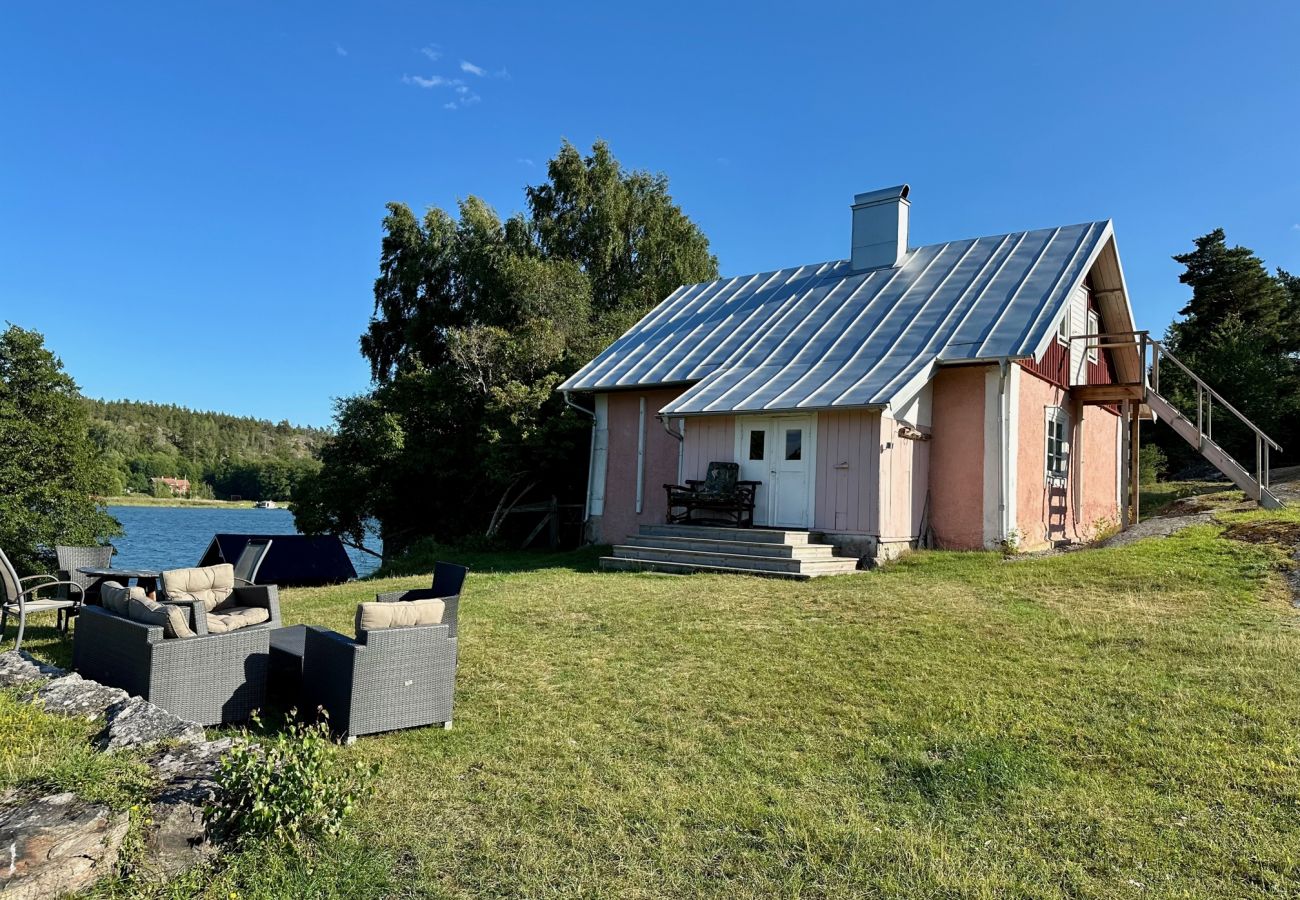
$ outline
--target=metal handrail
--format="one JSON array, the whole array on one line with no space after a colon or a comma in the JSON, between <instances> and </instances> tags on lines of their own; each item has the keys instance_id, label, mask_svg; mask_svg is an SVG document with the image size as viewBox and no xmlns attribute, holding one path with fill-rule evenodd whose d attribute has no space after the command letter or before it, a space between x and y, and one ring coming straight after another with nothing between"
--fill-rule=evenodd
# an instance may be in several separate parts
<instances>
[{"instance_id":1,"label":"metal handrail","mask_svg":"<svg viewBox=\"0 0 1300 900\"><path fill-rule=\"evenodd\" d=\"M1085 350L1138 346L1141 383L1160 397L1159 372L1162 357L1168 359L1193 381L1197 392L1197 418L1195 423L1199 441L1207 440L1213 445L1213 401L1216 400L1254 433L1256 447L1255 482L1263 490L1267 490L1270 476L1270 450L1282 451L1281 446L1176 357L1158 340L1151 338L1148 331L1121 331L1071 336L1071 340L1096 341L1085 345ZM1151 347L1151 365L1147 365L1147 347Z\"/></svg>"},{"instance_id":2,"label":"metal handrail","mask_svg":"<svg viewBox=\"0 0 1300 900\"><path fill-rule=\"evenodd\" d=\"M1219 402L1274 449L1279 451L1283 448L1274 440L1227 401L1216 391L1167 350L1160 341L1148 337L1147 342L1151 344L1155 354L1162 356L1171 361L1193 380L1199 390L1203 390ZM1153 386L1153 390L1159 393L1158 380Z\"/></svg>"}]
</instances>

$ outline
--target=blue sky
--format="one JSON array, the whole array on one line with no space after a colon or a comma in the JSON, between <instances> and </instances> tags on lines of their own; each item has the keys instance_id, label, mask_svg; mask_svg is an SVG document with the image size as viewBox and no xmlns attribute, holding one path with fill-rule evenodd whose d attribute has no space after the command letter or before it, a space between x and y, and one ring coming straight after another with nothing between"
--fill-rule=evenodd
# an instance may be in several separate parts
<instances>
[{"instance_id":1,"label":"blue sky","mask_svg":"<svg viewBox=\"0 0 1300 900\"><path fill-rule=\"evenodd\" d=\"M398 199L420 209L478 193L505 215L517 209L564 137L584 148L604 137L624 164L667 173L675 197L709 235L725 275L848 256L851 195L906 180L912 186L912 244L1112 217L1140 325L1161 332L1187 297L1170 256L1216 225L1275 265L1300 271L1300 3L1127 2L1121 3L596 4L366 3L7 4L0 16L0 319L41 330L88 395L160 401L313 424L328 423L332 399L368 385L356 341L370 314L383 204Z\"/></svg>"}]
</instances>

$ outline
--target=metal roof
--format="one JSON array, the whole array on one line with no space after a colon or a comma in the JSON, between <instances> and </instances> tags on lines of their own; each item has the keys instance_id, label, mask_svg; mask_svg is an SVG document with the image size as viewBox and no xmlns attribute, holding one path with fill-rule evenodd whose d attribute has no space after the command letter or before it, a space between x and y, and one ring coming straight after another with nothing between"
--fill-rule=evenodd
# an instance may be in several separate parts
<instances>
[{"instance_id":1,"label":"metal roof","mask_svg":"<svg viewBox=\"0 0 1300 900\"><path fill-rule=\"evenodd\" d=\"M912 249L902 266L854 272L848 261L837 261L680 287L608 348L559 387L568 391L595 391L680 384L693 385L660 411L672 415L775 411L858 406L884 406L918 381L927 382L937 364L1033 356L1113 232L1109 220L931 245Z\"/></svg>"}]
</instances>

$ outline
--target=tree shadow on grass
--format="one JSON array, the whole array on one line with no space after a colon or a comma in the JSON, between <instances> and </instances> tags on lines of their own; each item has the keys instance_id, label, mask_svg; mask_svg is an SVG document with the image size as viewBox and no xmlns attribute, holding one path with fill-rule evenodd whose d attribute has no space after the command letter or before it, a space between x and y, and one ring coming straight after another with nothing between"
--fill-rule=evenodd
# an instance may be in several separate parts
<instances>
[{"instance_id":1,"label":"tree shadow on grass","mask_svg":"<svg viewBox=\"0 0 1300 900\"><path fill-rule=\"evenodd\" d=\"M579 573L599 572L599 558L611 554L609 545L600 545L565 551L539 551L529 550L513 551L462 549L450 546L422 542L401 558L386 562L367 579L429 574L437 561L452 562L466 566L476 574L509 574L543 570L566 569Z\"/></svg>"}]
</instances>

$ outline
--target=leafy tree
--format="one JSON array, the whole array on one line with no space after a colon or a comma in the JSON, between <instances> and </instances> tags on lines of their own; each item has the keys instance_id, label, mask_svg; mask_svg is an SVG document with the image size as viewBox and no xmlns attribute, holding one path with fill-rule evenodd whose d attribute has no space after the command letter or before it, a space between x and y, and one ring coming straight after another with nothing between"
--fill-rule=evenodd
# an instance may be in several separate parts
<instances>
[{"instance_id":1,"label":"leafy tree","mask_svg":"<svg viewBox=\"0 0 1300 900\"><path fill-rule=\"evenodd\" d=\"M1186 268L1179 280L1192 288L1192 296L1181 312L1183 318L1170 326L1164 339L1170 350L1248 418L1294 453L1300 431L1300 283L1281 269L1275 278L1252 251L1242 246L1228 247L1222 228L1194 240L1195 250L1173 257ZM1213 439L1250 468L1255 457L1254 433L1221 408L1213 417ZM1161 370L1161 389L1182 409L1195 416L1196 398L1194 385L1171 366ZM1170 433L1162 431L1160 439L1175 469L1200 459L1193 450Z\"/></svg>"},{"instance_id":2,"label":"leafy tree","mask_svg":"<svg viewBox=\"0 0 1300 900\"><path fill-rule=\"evenodd\" d=\"M605 144L597 143L586 158L566 142L549 165L546 183L526 189L527 212L502 220L484 201L472 196L461 202L455 216L433 208L421 218L400 202L387 205L372 319L359 344L371 367L374 386L368 394L340 402L336 411L337 434L320 450L321 472L304 483L295 510L299 527L310 533L331 531L359 543L368 521L378 521L387 555L396 555L422 536L451 541L483 529L500 501L528 493L580 500L585 481L589 422L568 410L554 388L679 285L717 278L717 264L702 233L672 200L664 176L622 169Z\"/></svg>"},{"instance_id":3,"label":"leafy tree","mask_svg":"<svg viewBox=\"0 0 1300 900\"><path fill-rule=\"evenodd\" d=\"M64 372L61 361L45 348L41 334L10 325L0 336L0 545L20 572L37 572L45 568L45 552L56 543L89 544L120 533L119 524L91 499L100 473L88 437L88 419L74 380Z\"/></svg>"}]
</instances>

